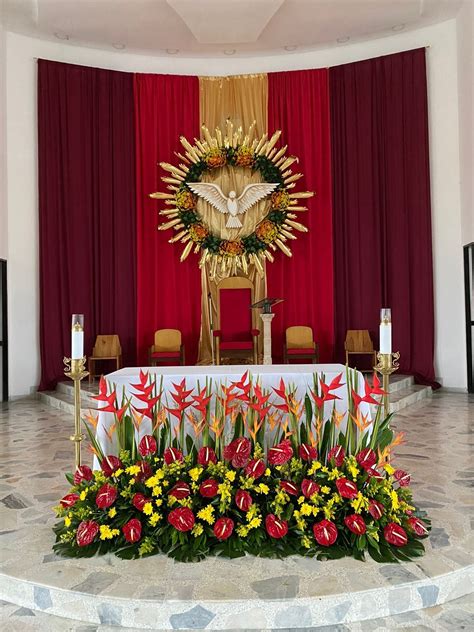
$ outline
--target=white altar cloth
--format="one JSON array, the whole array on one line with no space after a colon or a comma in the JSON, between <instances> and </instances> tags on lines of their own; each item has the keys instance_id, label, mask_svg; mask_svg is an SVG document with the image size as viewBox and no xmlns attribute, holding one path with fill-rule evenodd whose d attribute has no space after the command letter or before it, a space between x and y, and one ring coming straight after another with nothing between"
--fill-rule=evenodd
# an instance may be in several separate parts
<instances>
[{"instance_id":1,"label":"white altar cloth","mask_svg":"<svg viewBox=\"0 0 474 632\"><path fill-rule=\"evenodd\" d=\"M131 404L141 408L144 404L134 397L135 391L131 385L139 383L139 374L141 370L156 376L157 385L163 375L163 391L165 395L174 389L173 384L180 383L185 377L187 389L197 389L198 381L201 389L205 386L206 376L212 379L213 389L221 383L230 386L232 381L238 381L247 370L251 375L254 382L259 377L262 389L278 387L282 377L287 386L296 387L296 399L303 398L309 388L314 389L314 374L324 375L324 380L328 385L338 374L342 373L342 386L332 392L342 399L325 402L324 419L330 418L335 403L337 412L342 413L348 409L348 395L346 383L346 367L341 364L311 364L287 365L236 365L202 366L144 367L123 368L105 376L109 383L116 387L118 400L121 401L122 392L131 400ZM114 414L101 412L99 406L99 416L96 435L99 442L104 450L111 450L113 446L107 436L106 431L114 421ZM364 379L361 372L349 368L353 376L353 382L357 381L357 390L360 395L364 395ZM146 417L140 426L139 439L146 434L151 434L151 421ZM370 416L369 404L361 403L360 408L362 414ZM269 402L282 403L273 394ZM170 396L167 396L171 407L173 403Z\"/></svg>"}]
</instances>

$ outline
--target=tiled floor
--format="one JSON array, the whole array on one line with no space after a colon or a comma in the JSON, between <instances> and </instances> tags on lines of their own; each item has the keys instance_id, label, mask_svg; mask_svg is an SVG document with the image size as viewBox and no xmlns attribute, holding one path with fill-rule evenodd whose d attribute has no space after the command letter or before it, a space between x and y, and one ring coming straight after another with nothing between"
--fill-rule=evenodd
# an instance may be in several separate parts
<instances>
[{"instance_id":1,"label":"tiled floor","mask_svg":"<svg viewBox=\"0 0 474 632\"><path fill-rule=\"evenodd\" d=\"M474 419L474 398L459 394L439 393L426 403L421 403L397 415L394 425L407 433L407 444L399 448L397 464L411 472L416 502L429 512L433 521L433 532L427 544L427 555L415 563L399 565L381 565L344 560L322 563L296 558L277 561L252 558L231 561L211 559L199 564L182 566L162 556L129 562L110 558L59 560L51 551L53 536L50 528L55 519L51 507L68 489L63 474L71 468L73 454L69 439L73 418L33 399L0 405L0 573L42 585L71 589L95 597L142 599L183 599L200 602L207 598L224 600L236 595L242 599L309 598L353 591L404 586L412 582L430 579L429 590L419 593L427 606L436 601L436 578L457 572L473 563L473 504L474 466L472 458L472 427ZM473 605L468 596L446 604L383 619L327 626L327 630L370 630L415 629L451 630L472 629ZM70 630L86 632L117 629L112 626L80 623L3 602L1 612L2 630ZM42 588L35 606L48 610L48 589ZM309 625L295 615L287 625L294 628ZM400 606L395 597L390 612L400 612ZM272 617L268 616L261 628L272 628ZM458 588L453 584L447 597L454 598ZM314 615L309 624L316 628L319 621ZM223 627L231 628L232 619L223 620ZM283 577L286 581L284 594L279 594ZM251 627L258 627L250 615ZM407 594L400 593L400 599L407 599Z\"/></svg>"}]
</instances>

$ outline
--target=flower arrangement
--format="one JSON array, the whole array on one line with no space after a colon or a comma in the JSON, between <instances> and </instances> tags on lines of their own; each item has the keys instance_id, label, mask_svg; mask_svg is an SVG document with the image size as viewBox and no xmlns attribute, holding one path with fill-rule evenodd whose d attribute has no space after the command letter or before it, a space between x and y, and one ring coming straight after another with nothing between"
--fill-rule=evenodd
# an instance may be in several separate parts
<instances>
[{"instance_id":1,"label":"flower arrangement","mask_svg":"<svg viewBox=\"0 0 474 632\"><path fill-rule=\"evenodd\" d=\"M193 249L196 253L201 252L200 267L208 261L211 267L211 277L215 276L216 270L228 270L234 275L239 268L246 272L251 263L262 275L264 260L274 262L273 252L278 248L287 255L292 256L287 241L296 239L293 231L307 232L307 228L296 220L298 212L307 210L306 206L301 206L301 198L310 198L314 193L306 191L291 192L303 174L293 173L291 167L298 159L293 156L286 156L286 146L280 149L276 148L281 132L277 131L270 139L265 135L259 139L254 137L254 125L244 137L242 129L234 130L232 123L228 121L225 133L218 129L214 138L203 125L203 138L192 145L182 136L181 143L185 151L184 155L177 154L182 162L177 166L162 162L160 166L170 174L162 177L170 192L153 192L150 197L163 200L169 207L159 212L165 216L164 223L159 226L160 230L174 229L178 233L169 241L186 244L181 256L181 261L185 260ZM244 239L228 240L212 232L204 222L197 209L198 199L189 188L188 183L198 182L203 174L215 171L226 166L233 168L246 168L258 173L264 182L277 183L279 187L270 195L267 215Z\"/></svg>"},{"instance_id":2,"label":"flower arrangement","mask_svg":"<svg viewBox=\"0 0 474 632\"><path fill-rule=\"evenodd\" d=\"M333 559L348 555L363 560L366 553L378 562L406 560L423 554L423 540L431 528L428 518L413 505L409 474L391 464L392 449L404 440L401 434L394 436L388 418L382 419L380 405L373 421L361 413L361 402L377 405L383 392L375 374L372 383L366 382L362 396L349 369L343 385L341 373L327 385L323 376L315 376L314 386L298 401L295 389L281 381L279 387L266 392L247 373L238 381L213 387L210 381L201 389L187 389L185 379L167 397L149 374L141 371L135 397L142 405L134 406L101 378L98 400L103 403L102 411L113 413L115 419L107 434L118 445L118 456L104 453L93 433L98 419L89 414L84 422L91 441L91 450L100 461L100 470L94 471L84 464L68 477L72 487L56 506L57 515L55 551L67 556L89 556L110 551L127 559L161 552L181 561L195 561L214 554L232 558L248 554L278 558L293 554ZM334 404L339 398L336 392L346 385L349 397L349 411L341 413ZM151 433L140 436L144 419L151 426ZM333 406L328 417L325 408Z\"/></svg>"}]
</instances>

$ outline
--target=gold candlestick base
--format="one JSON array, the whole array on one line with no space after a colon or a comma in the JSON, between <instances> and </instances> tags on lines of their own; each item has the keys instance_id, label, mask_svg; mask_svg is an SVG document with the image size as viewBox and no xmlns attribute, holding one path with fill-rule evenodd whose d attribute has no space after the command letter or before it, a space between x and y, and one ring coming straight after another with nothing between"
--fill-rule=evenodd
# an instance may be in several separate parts
<instances>
[{"instance_id":1,"label":"gold candlestick base","mask_svg":"<svg viewBox=\"0 0 474 632\"><path fill-rule=\"evenodd\" d=\"M80 384L81 380L89 374L85 369L86 357L77 359L73 359L64 357L63 361L66 367L64 372L66 376L73 380L74 384L74 434L70 436L70 440L74 442L75 454L75 471L81 464L81 443L85 436L81 432L81 407Z\"/></svg>"},{"instance_id":2,"label":"gold candlestick base","mask_svg":"<svg viewBox=\"0 0 474 632\"><path fill-rule=\"evenodd\" d=\"M400 353L396 352L387 354L378 352L377 357L378 362L374 369L382 375L382 386L385 393L383 397L384 411L386 418L389 414L389 409L390 405L389 396L389 379L390 375L399 369L399 363Z\"/></svg>"}]
</instances>

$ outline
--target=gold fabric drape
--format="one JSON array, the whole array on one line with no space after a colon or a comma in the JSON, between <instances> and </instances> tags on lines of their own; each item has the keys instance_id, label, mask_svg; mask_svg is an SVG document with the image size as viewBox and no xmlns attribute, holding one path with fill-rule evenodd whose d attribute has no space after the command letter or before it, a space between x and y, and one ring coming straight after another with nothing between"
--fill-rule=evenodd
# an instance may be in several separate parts
<instances>
[{"instance_id":1,"label":"gold fabric drape","mask_svg":"<svg viewBox=\"0 0 474 632\"><path fill-rule=\"evenodd\" d=\"M235 129L242 125L244 131L248 129L252 123L256 120L256 132L259 137L267 132L268 116L268 79L266 74L256 74L254 75L247 75L223 77L200 77L200 121L213 133L217 126L225 130L226 119L230 119L234 124Z\"/></svg>"}]
</instances>

